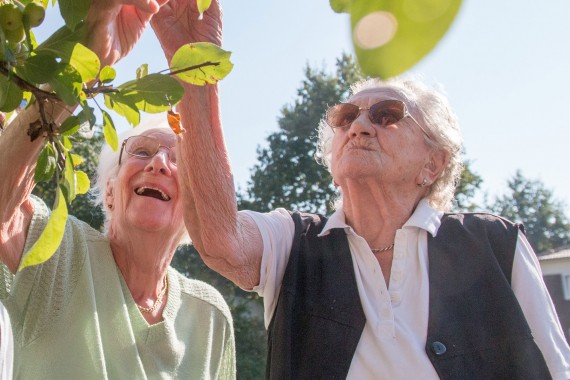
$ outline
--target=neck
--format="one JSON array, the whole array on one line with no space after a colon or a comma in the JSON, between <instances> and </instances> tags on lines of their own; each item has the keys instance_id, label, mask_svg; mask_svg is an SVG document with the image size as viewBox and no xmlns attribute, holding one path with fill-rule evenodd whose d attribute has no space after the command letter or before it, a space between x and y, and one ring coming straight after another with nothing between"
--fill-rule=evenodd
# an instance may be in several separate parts
<instances>
[{"instance_id":1,"label":"neck","mask_svg":"<svg viewBox=\"0 0 570 380\"><path fill-rule=\"evenodd\" d=\"M111 226L109 236L111 248L116 263L123 276L128 287L136 303L142 306L154 302L163 288L163 281L177 246L178 238L165 238L164 234L143 233L139 234L131 234L125 233L117 234Z\"/></svg>"},{"instance_id":2,"label":"neck","mask_svg":"<svg viewBox=\"0 0 570 380\"><path fill-rule=\"evenodd\" d=\"M415 209L421 197L417 190L407 192L403 189L387 187L382 183L367 181L359 181L347 180L342 184L343 202L343 208L347 222L355 231L367 241L371 248L381 248L391 245L394 241L396 232L409 218Z\"/></svg>"}]
</instances>

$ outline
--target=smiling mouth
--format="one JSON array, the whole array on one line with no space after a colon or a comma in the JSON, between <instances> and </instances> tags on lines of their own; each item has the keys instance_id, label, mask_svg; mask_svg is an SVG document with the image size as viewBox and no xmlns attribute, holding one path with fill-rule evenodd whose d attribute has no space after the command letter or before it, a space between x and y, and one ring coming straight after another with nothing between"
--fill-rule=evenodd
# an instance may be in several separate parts
<instances>
[{"instance_id":1,"label":"smiling mouth","mask_svg":"<svg viewBox=\"0 0 570 380\"><path fill-rule=\"evenodd\" d=\"M168 201L172 198L161 190L149 187L143 187L145 186L135 189L136 194L143 196L152 197L159 200L164 201Z\"/></svg>"}]
</instances>

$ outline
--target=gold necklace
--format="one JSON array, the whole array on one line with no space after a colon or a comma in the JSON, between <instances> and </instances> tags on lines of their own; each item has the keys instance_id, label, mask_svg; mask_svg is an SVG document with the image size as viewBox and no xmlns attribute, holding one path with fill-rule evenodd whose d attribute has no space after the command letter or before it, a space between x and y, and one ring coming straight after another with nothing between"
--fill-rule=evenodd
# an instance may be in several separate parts
<instances>
[{"instance_id":1,"label":"gold necklace","mask_svg":"<svg viewBox=\"0 0 570 380\"><path fill-rule=\"evenodd\" d=\"M379 253L381 253L392 249L393 248L395 243L392 243L391 245L381 248L371 248L371 250L374 254Z\"/></svg>"},{"instance_id":2,"label":"gold necklace","mask_svg":"<svg viewBox=\"0 0 570 380\"><path fill-rule=\"evenodd\" d=\"M137 306L141 312L146 313L151 313L155 311L162 302L163 297L166 293L168 285L167 277L165 274L163 282L163 287L159 294L158 294L157 298L151 307L144 307L137 304Z\"/></svg>"}]
</instances>

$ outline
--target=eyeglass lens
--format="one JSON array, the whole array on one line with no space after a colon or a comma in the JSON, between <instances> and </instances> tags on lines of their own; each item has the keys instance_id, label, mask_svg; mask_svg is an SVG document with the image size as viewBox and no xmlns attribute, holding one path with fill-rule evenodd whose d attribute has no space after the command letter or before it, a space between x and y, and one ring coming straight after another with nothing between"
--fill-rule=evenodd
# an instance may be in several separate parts
<instances>
[{"instance_id":1,"label":"eyeglass lens","mask_svg":"<svg viewBox=\"0 0 570 380\"><path fill-rule=\"evenodd\" d=\"M170 161L174 164L176 164L176 154L174 148L169 147L161 145L158 141L152 138L143 136L133 136L126 141L125 149L128 154L141 158L151 158L156 155L159 151L161 147L166 148L168 152L168 157Z\"/></svg>"},{"instance_id":2,"label":"eyeglass lens","mask_svg":"<svg viewBox=\"0 0 570 380\"><path fill-rule=\"evenodd\" d=\"M405 104L398 100L384 100L372 105L368 110L368 117L372 123L384 126L396 123L406 116ZM350 125L359 116L361 109L356 105L348 103L342 103L334 106L327 112L326 120L329 125L334 128L344 127Z\"/></svg>"}]
</instances>

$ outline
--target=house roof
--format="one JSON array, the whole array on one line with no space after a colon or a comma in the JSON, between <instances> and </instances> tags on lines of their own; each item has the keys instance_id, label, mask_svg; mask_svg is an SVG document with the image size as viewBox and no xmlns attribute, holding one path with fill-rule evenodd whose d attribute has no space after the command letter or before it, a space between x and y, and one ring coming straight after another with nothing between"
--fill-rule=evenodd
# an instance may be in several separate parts
<instances>
[{"instance_id":1,"label":"house roof","mask_svg":"<svg viewBox=\"0 0 570 380\"><path fill-rule=\"evenodd\" d=\"M558 248L554 250L544 252L537 255L539 261L558 259L570 258L570 246L564 246Z\"/></svg>"}]
</instances>

